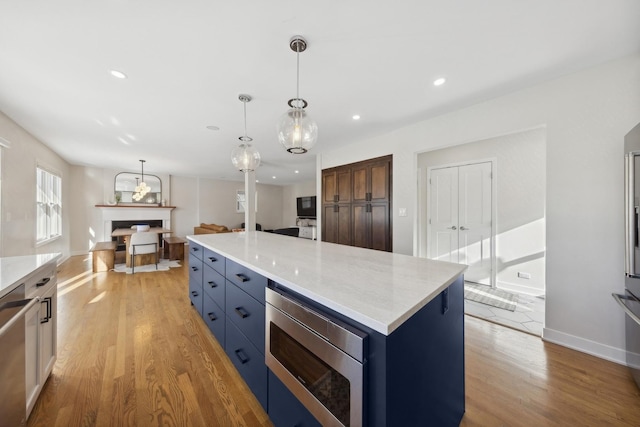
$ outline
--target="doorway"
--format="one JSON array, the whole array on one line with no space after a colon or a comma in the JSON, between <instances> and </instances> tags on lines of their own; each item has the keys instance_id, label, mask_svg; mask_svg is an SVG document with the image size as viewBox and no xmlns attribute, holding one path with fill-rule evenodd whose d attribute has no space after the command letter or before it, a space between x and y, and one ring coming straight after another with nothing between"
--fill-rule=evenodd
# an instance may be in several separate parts
<instances>
[{"instance_id":1,"label":"doorway","mask_svg":"<svg viewBox=\"0 0 640 427\"><path fill-rule=\"evenodd\" d=\"M427 234L428 247L427 258L469 265L468 269L465 273L465 280L495 287L494 259L493 198L493 172L494 166L492 161L482 161L475 163L469 163L430 168L428 172L428 219Z\"/></svg>"}]
</instances>

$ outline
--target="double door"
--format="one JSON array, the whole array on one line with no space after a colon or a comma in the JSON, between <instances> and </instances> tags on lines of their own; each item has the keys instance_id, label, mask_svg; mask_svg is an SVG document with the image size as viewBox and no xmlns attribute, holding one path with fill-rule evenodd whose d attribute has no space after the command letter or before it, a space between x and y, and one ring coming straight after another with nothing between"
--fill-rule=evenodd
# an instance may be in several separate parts
<instances>
[{"instance_id":1,"label":"double door","mask_svg":"<svg viewBox=\"0 0 640 427\"><path fill-rule=\"evenodd\" d=\"M330 169L324 170L322 176L322 241L387 251L391 251L391 155Z\"/></svg>"},{"instance_id":2,"label":"double door","mask_svg":"<svg viewBox=\"0 0 640 427\"><path fill-rule=\"evenodd\" d=\"M469 268L465 273L465 280L492 285L492 260L493 256L492 231L492 162L479 163L431 169L429 176L429 231L428 236L429 258L457 263L467 264Z\"/></svg>"}]
</instances>

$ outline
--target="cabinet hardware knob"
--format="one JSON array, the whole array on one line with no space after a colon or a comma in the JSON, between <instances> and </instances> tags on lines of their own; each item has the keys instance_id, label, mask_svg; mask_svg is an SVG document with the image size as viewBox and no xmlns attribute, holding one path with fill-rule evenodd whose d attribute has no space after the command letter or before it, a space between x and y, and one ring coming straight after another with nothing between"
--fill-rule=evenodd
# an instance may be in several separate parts
<instances>
[{"instance_id":1,"label":"cabinet hardware knob","mask_svg":"<svg viewBox=\"0 0 640 427\"><path fill-rule=\"evenodd\" d=\"M235 310L236 313L243 319L248 317L249 315L249 313L242 307L236 307Z\"/></svg>"},{"instance_id":2,"label":"cabinet hardware knob","mask_svg":"<svg viewBox=\"0 0 640 427\"><path fill-rule=\"evenodd\" d=\"M35 286L40 287L46 285L51 279L52 278L48 277L43 279L39 282L35 284L37 285Z\"/></svg>"},{"instance_id":3,"label":"cabinet hardware knob","mask_svg":"<svg viewBox=\"0 0 640 427\"><path fill-rule=\"evenodd\" d=\"M470 229L463 226L462 227L461 225L460 230L468 230Z\"/></svg>"},{"instance_id":4,"label":"cabinet hardware knob","mask_svg":"<svg viewBox=\"0 0 640 427\"><path fill-rule=\"evenodd\" d=\"M240 360L241 364L246 364L250 360L248 356L244 353L242 349L238 349L234 352L236 356L239 360Z\"/></svg>"},{"instance_id":5,"label":"cabinet hardware knob","mask_svg":"<svg viewBox=\"0 0 640 427\"><path fill-rule=\"evenodd\" d=\"M458 228L455 226L451 226L453 227L448 227L448 229L455 230Z\"/></svg>"}]
</instances>

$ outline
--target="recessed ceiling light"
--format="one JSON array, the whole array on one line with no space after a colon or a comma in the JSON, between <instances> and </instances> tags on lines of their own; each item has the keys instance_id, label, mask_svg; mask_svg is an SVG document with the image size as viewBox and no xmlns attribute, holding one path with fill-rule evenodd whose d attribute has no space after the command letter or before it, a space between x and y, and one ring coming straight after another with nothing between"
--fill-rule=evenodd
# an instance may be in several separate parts
<instances>
[{"instance_id":1,"label":"recessed ceiling light","mask_svg":"<svg viewBox=\"0 0 640 427\"><path fill-rule=\"evenodd\" d=\"M272 176L272 179L276 179L276 176Z\"/></svg>"},{"instance_id":2,"label":"recessed ceiling light","mask_svg":"<svg viewBox=\"0 0 640 427\"><path fill-rule=\"evenodd\" d=\"M360 115L356 115L358 114L352 116L353 121L354 120L359 120L361 118Z\"/></svg>"},{"instance_id":3,"label":"recessed ceiling light","mask_svg":"<svg viewBox=\"0 0 640 427\"><path fill-rule=\"evenodd\" d=\"M111 75L114 77L121 79L126 79L127 77L127 75L120 71L116 70L110 70Z\"/></svg>"},{"instance_id":4,"label":"recessed ceiling light","mask_svg":"<svg viewBox=\"0 0 640 427\"><path fill-rule=\"evenodd\" d=\"M446 81L446 79L444 78L438 78L433 82L434 86L438 86L443 85Z\"/></svg>"},{"instance_id":5,"label":"recessed ceiling light","mask_svg":"<svg viewBox=\"0 0 640 427\"><path fill-rule=\"evenodd\" d=\"M295 174L299 174L299 170L295 170L294 172Z\"/></svg>"},{"instance_id":6,"label":"recessed ceiling light","mask_svg":"<svg viewBox=\"0 0 640 427\"><path fill-rule=\"evenodd\" d=\"M206 125L206 128L213 131L217 131L221 129L217 126L212 125L208 125L207 127Z\"/></svg>"},{"instance_id":7,"label":"recessed ceiling light","mask_svg":"<svg viewBox=\"0 0 640 427\"><path fill-rule=\"evenodd\" d=\"M259 180L257 179L254 181L257 183L259 183Z\"/></svg>"}]
</instances>

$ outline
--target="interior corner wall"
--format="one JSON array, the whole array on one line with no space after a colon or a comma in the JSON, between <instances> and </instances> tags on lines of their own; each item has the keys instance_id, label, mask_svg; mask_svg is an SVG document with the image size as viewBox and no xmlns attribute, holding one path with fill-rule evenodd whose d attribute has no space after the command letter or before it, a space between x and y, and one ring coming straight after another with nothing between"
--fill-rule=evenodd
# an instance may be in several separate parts
<instances>
[{"instance_id":1,"label":"interior corner wall","mask_svg":"<svg viewBox=\"0 0 640 427\"><path fill-rule=\"evenodd\" d=\"M0 113L0 136L11 144L9 148L2 148L2 168L1 234L2 236L1 257L60 252L63 259L68 258L70 251L70 202L73 189L70 177L70 167L68 163L3 113ZM36 246L36 165L41 165L61 175L62 181L62 236L48 243Z\"/></svg>"},{"instance_id":2,"label":"interior corner wall","mask_svg":"<svg viewBox=\"0 0 640 427\"><path fill-rule=\"evenodd\" d=\"M417 153L513 133L546 125L546 314L543 335L544 339L622 363L624 359L624 315L611 296L611 292L620 293L624 290L623 253L623 138L640 120L640 54L636 54L523 90L409 126L388 134L355 143L320 155L317 177L321 169L363 159L391 149L394 157L393 193L394 197L393 228L394 252L413 254L417 246ZM398 208L407 208L408 217L397 217Z\"/></svg>"},{"instance_id":3,"label":"interior corner wall","mask_svg":"<svg viewBox=\"0 0 640 427\"><path fill-rule=\"evenodd\" d=\"M545 147L546 131L543 127L530 130L418 154L418 167L425 170L429 168L472 163L482 160L495 159L494 177L496 193L495 233L496 283L499 288L536 295L545 295L545 198L546 162ZM421 246L425 246L420 253L425 253L428 237L426 233L427 218L426 213L417 219L422 224L420 229L425 231L424 235L419 236ZM518 276L518 272L528 273L531 277L527 279ZM426 191L422 191L417 198L426 200ZM425 208L430 203L425 200Z\"/></svg>"}]
</instances>

